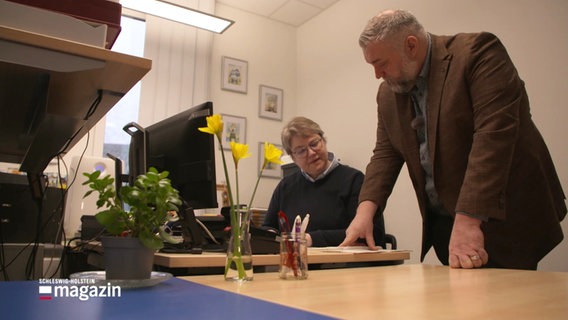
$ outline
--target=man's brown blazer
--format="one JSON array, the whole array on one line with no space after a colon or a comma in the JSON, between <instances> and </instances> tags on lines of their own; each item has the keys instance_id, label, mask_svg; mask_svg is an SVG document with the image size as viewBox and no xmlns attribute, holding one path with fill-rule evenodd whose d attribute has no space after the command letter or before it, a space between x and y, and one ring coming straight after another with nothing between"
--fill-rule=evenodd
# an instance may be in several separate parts
<instances>
[{"instance_id":1,"label":"man's brown blazer","mask_svg":"<svg viewBox=\"0 0 568 320\"><path fill-rule=\"evenodd\" d=\"M546 145L531 118L528 98L524 85L504 47L496 36L487 33L432 36L431 62L428 81L427 114L427 138L435 185L441 203L449 213L463 212L486 217L488 221L482 224L485 240L485 247L491 259L504 266L523 267L534 265L563 239L560 222L566 215L565 196ZM419 158L419 143L411 123L414 117L413 105L409 95L393 93L387 83L383 82L377 95L378 113L377 140L371 160L366 169L365 181L360 194L360 201L371 200L384 208L403 164L407 165L418 200L423 220L422 260L430 247L433 235L428 233L428 216L425 210L427 199L424 189L425 179Z\"/></svg>"}]
</instances>

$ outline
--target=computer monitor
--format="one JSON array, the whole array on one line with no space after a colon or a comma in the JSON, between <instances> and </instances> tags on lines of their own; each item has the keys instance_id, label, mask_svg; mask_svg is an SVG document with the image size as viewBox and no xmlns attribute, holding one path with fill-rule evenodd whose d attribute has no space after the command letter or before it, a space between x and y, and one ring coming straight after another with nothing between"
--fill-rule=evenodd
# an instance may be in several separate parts
<instances>
[{"instance_id":1,"label":"computer monitor","mask_svg":"<svg viewBox=\"0 0 568 320\"><path fill-rule=\"evenodd\" d=\"M159 171L168 171L172 186L180 192L180 196L190 209L218 208L217 199L215 165L214 136L201 132L198 128L207 126L206 117L213 114L213 102L205 102L156 123L144 129L135 123L126 125L124 130L131 135L131 141L129 153L129 178L132 183L136 176L146 172L148 168L154 167Z\"/></svg>"}]
</instances>

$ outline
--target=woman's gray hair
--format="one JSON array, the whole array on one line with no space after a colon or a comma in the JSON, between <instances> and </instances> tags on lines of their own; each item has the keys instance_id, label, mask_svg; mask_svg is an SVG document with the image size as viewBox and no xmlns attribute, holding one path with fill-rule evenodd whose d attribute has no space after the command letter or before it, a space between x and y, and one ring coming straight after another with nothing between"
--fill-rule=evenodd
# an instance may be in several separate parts
<instances>
[{"instance_id":1,"label":"woman's gray hair","mask_svg":"<svg viewBox=\"0 0 568 320\"><path fill-rule=\"evenodd\" d=\"M317 123L305 117L296 117L289 121L282 130L281 135L281 140L284 148L287 154L292 155L291 145L291 141L293 137L298 136L303 137L307 137L313 134L318 134L325 141L324 135L323 131Z\"/></svg>"},{"instance_id":2,"label":"woman's gray hair","mask_svg":"<svg viewBox=\"0 0 568 320\"><path fill-rule=\"evenodd\" d=\"M423 27L410 12L403 10L388 10L382 12L370 19L359 37L359 44L362 49L366 48L370 42L378 40L390 40L393 36L397 36L404 32L409 34L413 34L420 37L426 37L426 33Z\"/></svg>"}]
</instances>

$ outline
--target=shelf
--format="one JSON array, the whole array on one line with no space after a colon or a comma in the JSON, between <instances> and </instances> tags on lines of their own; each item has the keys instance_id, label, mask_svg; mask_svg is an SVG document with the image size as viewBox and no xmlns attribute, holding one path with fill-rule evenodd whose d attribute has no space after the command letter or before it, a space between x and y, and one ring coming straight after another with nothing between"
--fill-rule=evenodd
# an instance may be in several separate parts
<instances>
[{"instance_id":1,"label":"shelf","mask_svg":"<svg viewBox=\"0 0 568 320\"><path fill-rule=\"evenodd\" d=\"M42 172L53 157L70 149L151 69L151 60L110 51L106 49L16 29L0 26L0 161L17 163L21 164L21 171L36 173Z\"/></svg>"}]
</instances>

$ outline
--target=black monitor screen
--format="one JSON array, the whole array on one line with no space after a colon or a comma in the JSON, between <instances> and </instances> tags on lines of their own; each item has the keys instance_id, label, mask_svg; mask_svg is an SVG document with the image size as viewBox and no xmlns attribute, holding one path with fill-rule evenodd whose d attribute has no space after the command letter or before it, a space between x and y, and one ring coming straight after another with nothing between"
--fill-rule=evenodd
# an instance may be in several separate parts
<instances>
[{"instance_id":1,"label":"black monitor screen","mask_svg":"<svg viewBox=\"0 0 568 320\"><path fill-rule=\"evenodd\" d=\"M132 138L130 148L130 171L129 175L131 179L144 172L150 167L154 167L159 171L168 171L172 184L179 192L183 200L193 209L210 208L218 207L217 200L214 147L214 136L201 132L198 128L207 126L206 117L213 114L213 102L206 102L158 122L144 129L137 126L138 131L130 134Z\"/></svg>"}]
</instances>

